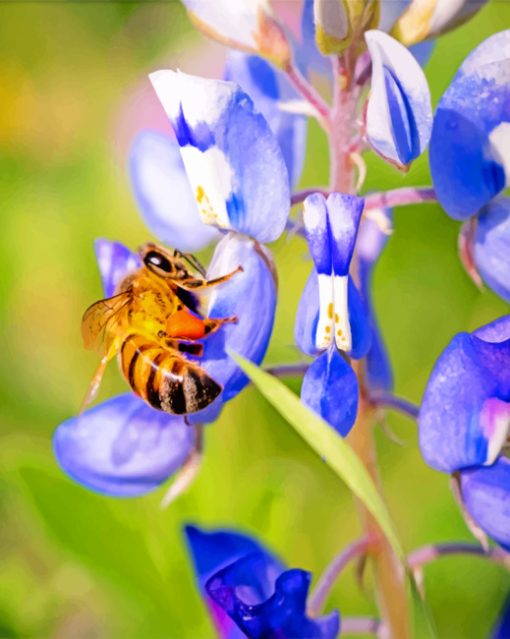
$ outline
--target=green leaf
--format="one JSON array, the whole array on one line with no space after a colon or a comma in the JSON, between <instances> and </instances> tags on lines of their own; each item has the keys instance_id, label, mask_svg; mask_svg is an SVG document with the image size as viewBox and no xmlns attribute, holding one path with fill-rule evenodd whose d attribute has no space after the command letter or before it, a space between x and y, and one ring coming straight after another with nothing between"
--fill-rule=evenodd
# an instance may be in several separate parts
<instances>
[{"instance_id":1,"label":"green leaf","mask_svg":"<svg viewBox=\"0 0 510 639\"><path fill-rule=\"evenodd\" d=\"M354 494L360 499L375 518L399 558L404 561L405 557L387 509L370 476L360 459L350 446L323 420L301 402L299 398L278 379L262 370L251 362L231 351L232 356L262 394L295 429L310 446L334 471L347 485Z\"/></svg>"}]
</instances>

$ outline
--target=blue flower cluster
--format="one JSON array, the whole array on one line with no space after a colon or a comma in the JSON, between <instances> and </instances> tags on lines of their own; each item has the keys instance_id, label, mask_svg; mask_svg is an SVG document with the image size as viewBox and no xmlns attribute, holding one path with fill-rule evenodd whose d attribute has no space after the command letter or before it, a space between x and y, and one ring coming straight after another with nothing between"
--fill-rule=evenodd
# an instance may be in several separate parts
<instances>
[{"instance_id":1,"label":"blue flower cluster","mask_svg":"<svg viewBox=\"0 0 510 639\"><path fill-rule=\"evenodd\" d=\"M154 410L132 393L115 397L58 426L54 446L59 463L75 480L96 491L115 496L139 496L163 484L191 458L198 445L192 425L215 421L222 407L249 383L228 352L234 351L260 365L266 352L273 327L277 298L276 268L267 245L280 238L290 225L306 238L312 267L300 300L295 323L295 342L304 355L312 358L302 383L301 399L344 437L356 423L360 393L391 392L393 384L392 370L371 302L372 271L385 245L392 219L391 209L368 210L362 197L333 188L310 193L303 200L302 225L289 218L293 193L304 163L308 117L316 116L334 140L334 123L307 78L320 73L323 82L332 83L330 59L351 45L352 33L365 32L359 48L351 99L358 102L364 123L349 141L357 153L369 149L403 171L430 145L430 166L437 199L448 215L470 226L462 231L476 271L497 294L510 301L510 199L503 196L510 173L510 30L496 34L477 47L463 63L433 113L428 85L422 66L431 49L430 40L457 25L485 3L439 0L381 4L380 14L356 10L358 0L304 2L300 36L297 42L273 15L267 2L183 0L192 18L212 36L236 50L228 53L223 80L207 79L168 69L151 73L150 80L172 127L173 135L143 131L134 142L130 158L130 173L135 197L148 228L163 242L188 252L215 245L207 277L218 277L242 265L244 272L217 288L205 302L204 316L238 318L205 340L200 364L224 389L212 405L195 415L179 417ZM434 366L419 414L420 446L427 463L440 471L458 474L465 507L476 523L501 545L510 548L510 462L505 455L510 425L510 315L474 332L456 335ZM339 614L311 620L305 611L310 575L303 570L288 570L256 541L234 532L204 533L190 526L187 536L202 591L222 637L330 639L339 633ZM106 297L113 295L122 279L141 266L138 256L119 243L99 239L95 248Z\"/></svg>"}]
</instances>

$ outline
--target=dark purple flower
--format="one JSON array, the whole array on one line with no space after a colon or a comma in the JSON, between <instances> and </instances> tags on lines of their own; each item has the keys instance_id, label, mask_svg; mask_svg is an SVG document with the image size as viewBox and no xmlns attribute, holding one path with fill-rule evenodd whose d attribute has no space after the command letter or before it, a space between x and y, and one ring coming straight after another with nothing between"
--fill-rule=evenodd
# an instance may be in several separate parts
<instances>
[{"instance_id":1,"label":"dark purple flower","mask_svg":"<svg viewBox=\"0 0 510 639\"><path fill-rule=\"evenodd\" d=\"M200 587L220 636L224 639L240 639L245 636L251 639L333 639L338 636L340 621L338 613L334 612L321 618L311 619L306 615L306 603L311 578L310 573L299 569L286 570L284 565L258 542L251 537L227 530L205 532L193 526L188 526L185 531Z\"/></svg>"}]
</instances>

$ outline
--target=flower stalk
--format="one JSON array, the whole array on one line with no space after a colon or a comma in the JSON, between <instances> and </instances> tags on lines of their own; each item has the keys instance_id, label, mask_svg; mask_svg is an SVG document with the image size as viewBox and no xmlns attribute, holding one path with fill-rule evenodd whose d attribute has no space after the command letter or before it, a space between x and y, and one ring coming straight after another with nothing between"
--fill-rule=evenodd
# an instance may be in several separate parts
<instances>
[{"instance_id":1,"label":"flower stalk","mask_svg":"<svg viewBox=\"0 0 510 639\"><path fill-rule=\"evenodd\" d=\"M382 621L387 628L389 636L401 639L407 639L411 636L404 569L371 513L357 499L357 506L365 537L371 539L380 539L379 543L371 549L370 556L374 570L377 596ZM331 132L329 140L330 154L330 190L351 193L355 190L354 167L349 150L352 139L355 134L358 92L352 84L354 76L353 63L348 51L334 62L334 97L331 115ZM349 442L362 461L378 488L382 492L373 433L376 420L376 411L366 395L364 379L364 367L356 362L351 362L358 378L360 393L356 422L348 438ZM356 275L356 254L352 263L352 271Z\"/></svg>"}]
</instances>

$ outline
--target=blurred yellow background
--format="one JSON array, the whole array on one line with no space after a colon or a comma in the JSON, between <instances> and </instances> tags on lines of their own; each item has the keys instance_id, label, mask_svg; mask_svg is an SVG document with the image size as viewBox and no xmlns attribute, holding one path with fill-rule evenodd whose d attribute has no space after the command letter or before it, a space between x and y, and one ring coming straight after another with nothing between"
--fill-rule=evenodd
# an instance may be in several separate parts
<instances>
[{"instance_id":1,"label":"blurred yellow background","mask_svg":"<svg viewBox=\"0 0 510 639\"><path fill-rule=\"evenodd\" d=\"M193 32L179 2L0 3L0 268L1 346L0 535L0 637L205 639L215 636L194 584L181 533L182 523L236 527L256 534L293 566L309 569L317 576L332 556L360 533L354 507L347 490L251 387L228 406L217 423L207 428L205 464L192 488L166 511L158 509L165 488L140 499L118 500L95 495L69 480L55 464L50 441L56 425L77 412L96 363L95 357L82 349L79 327L83 308L102 295L92 247L96 236L119 240L134 248L151 238L136 209L128 178L126 154L136 129L159 116L146 104L148 71L171 66L206 75L220 75L224 50ZM478 291L463 272L455 252L458 227L437 206L423 205L396 210L395 232L377 269L375 300L395 368L398 394L418 402L435 359L455 332L476 327L509 311L507 306L488 291ZM448 478L425 467L416 446L416 424L390 414L388 424L405 443L401 447L377 430L384 482L391 510L407 550L428 542L471 539L448 490ZM510 585L509 575L499 568L471 558L445 559L426 569L426 593L442 639L485 638ZM266 362L288 363L301 357L293 345L293 318L309 267L303 242L297 238L273 245L280 276L280 297L276 327ZM492 1L474 20L439 41L426 69L435 104L464 56L490 33L510 27L510 4ZM367 189L385 189L401 185L430 183L426 157L419 160L405 179L376 159L370 157ZM330 604L346 615L375 614L371 591L360 592L351 569L336 586ZM303 186L324 184L327 179L327 149L321 133L312 123ZM111 366L99 395L102 400L126 388L115 366Z\"/></svg>"}]
</instances>

